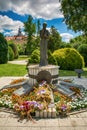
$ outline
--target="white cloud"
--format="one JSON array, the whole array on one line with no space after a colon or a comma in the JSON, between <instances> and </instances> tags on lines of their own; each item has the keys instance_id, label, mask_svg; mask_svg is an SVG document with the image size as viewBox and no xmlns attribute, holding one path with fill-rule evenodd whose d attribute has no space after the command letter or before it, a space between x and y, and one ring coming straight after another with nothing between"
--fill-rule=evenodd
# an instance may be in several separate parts
<instances>
[{"instance_id":1,"label":"white cloud","mask_svg":"<svg viewBox=\"0 0 87 130\"><path fill-rule=\"evenodd\" d=\"M9 32L5 32L4 35L7 36L12 36L17 35L18 31L17 30L13 30Z\"/></svg>"},{"instance_id":2,"label":"white cloud","mask_svg":"<svg viewBox=\"0 0 87 130\"><path fill-rule=\"evenodd\" d=\"M63 41L68 42L70 41L71 38L72 40L73 36L73 35L69 33L62 33L60 34L63 40Z\"/></svg>"},{"instance_id":3,"label":"white cloud","mask_svg":"<svg viewBox=\"0 0 87 130\"><path fill-rule=\"evenodd\" d=\"M9 17L0 15L0 32L4 32L4 30L10 30L10 32L7 31L5 35L7 34L12 35L16 35L19 27L23 28L23 23L19 21L15 21L10 18Z\"/></svg>"},{"instance_id":4,"label":"white cloud","mask_svg":"<svg viewBox=\"0 0 87 130\"><path fill-rule=\"evenodd\" d=\"M30 14L34 17L47 19L51 19L61 17L63 17L62 13L60 11L61 6L59 2L59 0L0 0L0 10L3 11L11 10L17 13L22 15L26 14Z\"/></svg>"},{"instance_id":5,"label":"white cloud","mask_svg":"<svg viewBox=\"0 0 87 130\"><path fill-rule=\"evenodd\" d=\"M5 31L1 28L0 27L0 32L3 33Z\"/></svg>"}]
</instances>

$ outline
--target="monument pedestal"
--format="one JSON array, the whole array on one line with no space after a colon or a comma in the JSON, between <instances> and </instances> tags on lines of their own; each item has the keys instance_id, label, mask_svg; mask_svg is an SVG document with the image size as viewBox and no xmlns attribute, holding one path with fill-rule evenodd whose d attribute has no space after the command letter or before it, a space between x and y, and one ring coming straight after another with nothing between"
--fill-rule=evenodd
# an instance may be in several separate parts
<instances>
[{"instance_id":1,"label":"monument pedestal","mask_svg":"<svg viewBox=\"0 0 87 130\"><path fill-rule=\"evenodd\" d=\"M29 66L28 67L28 74L33 76L31 77L30 75L29 78L29 83L32 85L34 85L37 81L34 77L37 76L40 71L44 71L44 70L49 72L51 74L52 78L53 79L58 78L59 72L59 66L53 65L42 66L36 65L31 65ZM43 80L44 80L44 79L43 78Z\"/></svg>"}]
</instances>

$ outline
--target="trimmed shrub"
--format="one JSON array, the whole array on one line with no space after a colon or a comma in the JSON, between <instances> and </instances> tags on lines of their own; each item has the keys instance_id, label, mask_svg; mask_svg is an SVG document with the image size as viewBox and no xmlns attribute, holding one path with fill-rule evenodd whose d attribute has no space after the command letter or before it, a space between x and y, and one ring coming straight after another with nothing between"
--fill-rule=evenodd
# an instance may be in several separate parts
<instances>
[{"instance_id":1,"label":"trimmed shrub","mask_svg":"<svg viewBox=\"0 0 87 130\"><path fill-rule=\"evenodd\" d=\"M12 49L14 53L14 59L17 59L19 55L18 52L18 50L16 44L12 43L9 44L9 45Z\"/></svg>"},{"instance_id":2,"label":"trimmed shrub","mask_svg":"<svg viewBox=\"0 0 87 130\"><path fill-rule=\"evenodd\" d=\"M51 64L57 65L57 62L55 56L54 58L50 50L48 52L48 63Z\"/></svg>"},{"instance_id":3,"label":"trimmed shrub","mask_svg":"<svg viewBox=\"0 0 87 130\"><path fill-rule=\"evenodd\" d=\"M40 51L37 49L33 51L29 59L29 63L39 63L40 61Z\"/></svg>"},{"instance_id":4,"label":"trimmed shrub","mask_svg":"<svg viewBox=\"0 0 87 130\"><path fill-rule=\"evenodd\" d=\"M27 64L32 63L39 63L40 61L40 51L41 50L37 49L33 51L29 59L29 63ZM57 63L56 59L54 58L50 50L48 52L48 62L49 64L53 64L56 65Z\"/></svg>"},{"instance_id":5,"label":"trimmed shrub","mask_svg":"<svg viewBox=\"0 0 87 130\"><path fill-rule=\"evenodd\" d=\"M83 58L78 51L72 48L64 48L62 49L61 49L54 51L53 56L56 58L57 62L57 63L60 67L60 69L67 70L73 70L78 68L79 69L83 68L84 64L84 59Z\"/></svg>"},{"instance_id":6,"label":"trimmed shrub","mask_svg":"<svg viewBox=\"0 0 87 130\"><path fill-rule=\"evenodd\" d=\"M86 67L87 65L87 44L81 44L78 48L79 53L84 57L85 65Z\"/></svg>"},{"instance_id":7,"label":"trimmed shrub","mask_svg":"<svg viewBox=\"0 0 87 130\"><path fill-rule=\"evenodd\" d=\"M11 47L9 45L8 48L8 60L10 61L14 60L14 53Z\"/></svg>"},{"instance_id":8,"label":"trimmed shrub","mask_svg":"<svg viewBox=\"0 0 87 130\"><path fill-rule=\"evenodd\" d=\"M0 33L0 64L7 63L8 59L8 46L7 42L2 33Z\"/></svg>"}]
</instances>

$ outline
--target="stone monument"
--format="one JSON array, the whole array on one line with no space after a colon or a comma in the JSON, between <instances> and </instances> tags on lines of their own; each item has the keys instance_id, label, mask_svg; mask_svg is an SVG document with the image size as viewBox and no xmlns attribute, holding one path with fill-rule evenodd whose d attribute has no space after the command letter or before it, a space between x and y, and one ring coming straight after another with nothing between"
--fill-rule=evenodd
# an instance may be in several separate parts
<instances>
[{"instance_id":1,"label":"stone monument","mask_svg":"<svg viewBox=\"0 0 87 130\"><path fill-rule=\"evenodd\" d=\"M41 37L40 46L40 64L38 65L43 66L44 66L48 65L48 61L47 58L48 60L47 49L47 40L49 36L49 32L46 28L47 24L45 23L43 23L43 28L40 32L40 39Z\"/></svg>"},{"instance_id":2,"label":"stone monument","mask_svg":"<svg viewBox=\"0 0 87 130\"><path fill-rule=\"evenodd\" d=\"M46 29L47 25L46 23L43 23L43 27L41 31L40 29L40 39L41 37L40 44L40 63L36 65L29 65L28 68L29 82L32 86L37 82L42 80L46 80L48 82L50 81L51 83L52 79L57 79L59 74L59 66L55 65L49 65L48 62L47 47L47 41L49 37L50 34L48 30Z\"/></svg>"}]
</instances>

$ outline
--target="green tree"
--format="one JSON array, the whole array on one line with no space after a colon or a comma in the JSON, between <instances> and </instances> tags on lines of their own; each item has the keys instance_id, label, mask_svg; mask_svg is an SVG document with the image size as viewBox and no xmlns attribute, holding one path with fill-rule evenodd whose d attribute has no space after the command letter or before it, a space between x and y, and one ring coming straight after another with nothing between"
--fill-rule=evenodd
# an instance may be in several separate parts
<instances>
[{"instance_id":1,"label":"green tree","mask_svg":"<svg viewBox=\"0 0 87 130\"><path fill-rule=\"evenodd\" d=\"M17 43L17 47L19 55L25 55L26 43L21 43L23 44Z\"/></svg>"},{"instance_id":2,"label":"green tree","mask_svg":"<svg viewBox=\"0 0 87 130\"><path fill-rule=\"evenodd\" d=\"M62 41L62 40L58 32L54 26L52 26L50 30L51 33L50 34L48 42L48 48L52 53L53 51L58 49Z\"/></svg>"},{"instance_id":3,"label":"green tree","mask_svg":"<svg viewBox=\"0 0 87 130\"><path fill-rule=\"evenodd\" d=\"M31 54L32 52L32 47L33 41L32 41L34 37L33 35L35 34L36 30L36 25L37 24L33 23L33 18L30 14L29 16L28 19L25 23L24 21L24 25L25 29L24 29L28 37L27 39L27 43L26 50L27 54Z\"/></svg>"},{"instance_id":4,"label":"green tree","mask_svg":"<svg viewBox=\"0 0 87 130\"><path fill-rule=\"evenodd\" d=\"M69 28L75 31L75 32L80 31L84 32L84 34L87 34L87 1L85 0L60 0L62 9L61 9L63 13L64 17L64 20L67 25L68 25L68 29Z\"/></svg>"},{"instance_id":5,"label":"green tree","mask_svg":"<svg viewBox=\"0 0 87 130\"><path fill-rule=\"evenodd\" d=\"M41 24L39 19L38 18L37 25L37 36L39 36L40 32L40 28Z\"/></svg>"},{"instance_id":6,"label":"green tree","mask_svg":"<svg viewBox=\"0 0 87 130\"><path fill-rule=\"evenodd\" d=\"M5 63L7 63L8 59L8 46L7 42L2 33L0 33L0 64Z\"/></svg>"},{"instance_id":7,"label":"green tree","mask_svg":"<svg viewBox=\"0 0 87 130\"><path fill-rule=\"evenodd\" d=\"M80 35L82 36L78 36L70 40L70 44L71 44L73 48L78 49L78 47L82 44L87 44L87 37L84 35Z\"/></svg>"}]
</instances>

